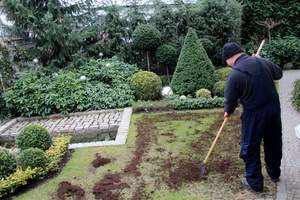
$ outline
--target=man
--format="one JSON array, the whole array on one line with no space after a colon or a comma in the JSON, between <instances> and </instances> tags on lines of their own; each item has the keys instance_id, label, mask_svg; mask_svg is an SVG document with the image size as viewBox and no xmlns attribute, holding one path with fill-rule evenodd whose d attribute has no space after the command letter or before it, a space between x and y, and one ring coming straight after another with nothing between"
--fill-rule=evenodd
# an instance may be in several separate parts
<instances>
[{"instance_id":1,"label":"man","mask_svg":"<svg viewBox=\"0 0 300 200\"><path fill-rule=\"evenodd\" d=\"M243 185L250 190L260 194L263 189L263 177L261 171L260 150L260 146L263 140L267 174L271 177L273 182L279 181L281 160L282 156L282 137L281 114L279 98L275 87L274 80L278 80L282 78L282 69L267 59L258 57L254 57L244 54L240 46L233 42L225 44L223 48L222 57L233 69L227 77L225 91L225 113L224 117L229 117L235 110L238 104L238 98L243 107L243 112L241 117L242 123L242 135L240 144L241 148L240 158L244 159L246 170L246 177L242 181Z\"/></svg>"}]
</instances>

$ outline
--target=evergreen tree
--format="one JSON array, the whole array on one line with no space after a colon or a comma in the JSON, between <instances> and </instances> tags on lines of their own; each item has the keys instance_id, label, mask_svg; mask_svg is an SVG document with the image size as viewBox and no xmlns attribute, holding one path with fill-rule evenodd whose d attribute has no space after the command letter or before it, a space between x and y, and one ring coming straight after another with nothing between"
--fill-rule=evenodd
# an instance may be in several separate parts
<instances>
[{"instance_id":1,"label":"evergreen tree","mask_svg":"<svg viewBox=\"0 0 300 200\"><path fill-rule=\"evenodd\" d=\"M10 29L11 36L15 36L22 37L24 41L29 41L35 43L35 48L29 54L34 58L38 58L43 67L49 65L61 68L65 67L70 62L73 60L73 54L90 44L91 41L96 42L96 40L92 40L96 38L95 32L88 32L85 22L86 13L91 14L89 9L91 5L89 1L82 2L70 5L67 1L53 0L41 0L33 1L21 0L17 1L11 0L3 0L2 12L5 13L8 19L14 22L14 23Z\"/></svg>"},{"instance_id":2,"label":"evergreen tree","mask_svg":"<svg viewBox=\"0 0 300 200\"><path fill-rule=\"evenodd\" d=\"M196 33L194 29L190 28L184 42L184 44L180 54L174 74L171 83L171 85L176 93L180 95L187 95L189 94L195 97L196 91L203 88L210 90L212 90L213 86L218 80L218 78L216 74L212 63L203 47L203 46L198 38Z\"/></svg>"},{"instance_id":3,"label":"evergreen tree","mask_svg":"<svg viewBox=\"0 0 300 200\"><path fill-rule=\"evenodd\" d=\"M223 45L228 42L233 42L240 43L241 39L242 15L243 10L241 4L235 0L202 0L199 4L194 7L193 12L193 22L191 22L191 27L194 27L199 35L203 38L209 39L213 44L213 51L210 58L214 61L214 65L218 66L222 64L221 54Z\"/></svg>"}]
</instances>

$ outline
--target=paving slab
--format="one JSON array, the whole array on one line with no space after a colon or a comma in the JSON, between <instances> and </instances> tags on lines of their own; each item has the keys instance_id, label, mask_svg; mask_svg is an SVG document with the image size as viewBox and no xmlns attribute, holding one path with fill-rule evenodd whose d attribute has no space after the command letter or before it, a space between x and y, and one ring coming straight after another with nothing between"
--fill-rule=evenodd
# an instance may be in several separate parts
<instances>
[{"instance_id":1,"label":"paving slab","mask_svg":"<svg viewBox=\"0 0 300 200\"><path fill-rule=\"evenodd\" d=\"M300 79L300 70L283 70L283 78L279 82L279 93L281 105L282 118L283 140L283 157L281 167L282 174L281 175L280 180L277 184L277 200L296 200L300 199L300 141L296 135L295 128L300 122L300 112L296 110L291 104L291 93L294 87L294 82L298 79Z\"/></svg>"}]
</instances>

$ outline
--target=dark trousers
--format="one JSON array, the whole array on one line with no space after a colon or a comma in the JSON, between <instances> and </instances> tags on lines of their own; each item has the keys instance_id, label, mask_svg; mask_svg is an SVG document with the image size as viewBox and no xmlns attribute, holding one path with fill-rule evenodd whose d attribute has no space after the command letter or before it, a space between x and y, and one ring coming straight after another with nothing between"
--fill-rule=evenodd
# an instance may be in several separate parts
<instances>
[{"instance_id":1,"label":"dark trousers","mask_svg":"<svg viewBox=\"0 0 300 200\"><path fill-rule=\"evenodd\" d=\"M244 110L241 117L242 121L242 138L240 143L241 149L240 157L244 160L246 168L246 177L247 181L251 187L255 191L261 191L263 188L263 177L261 171L260 149L262 141L264 146L265 159L267 172L271 178L279 178L280 174L280 169L282 154L282 131L281 118L280 103L276 102L259 108L254 110Z\"/></svg>"}]
</instances>

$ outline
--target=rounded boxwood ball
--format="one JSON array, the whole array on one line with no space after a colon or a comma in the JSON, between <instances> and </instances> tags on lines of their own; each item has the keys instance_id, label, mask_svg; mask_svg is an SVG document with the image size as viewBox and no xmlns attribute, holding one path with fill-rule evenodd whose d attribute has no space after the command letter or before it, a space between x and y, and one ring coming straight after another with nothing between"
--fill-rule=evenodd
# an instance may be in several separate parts
<instances>
[{"instance_id":1,"label":"rounded boxwood ball","mask_svg":"<svg viewBox=\"0 0 300 200\"><path fill-rule=\"evenodd\" d=\"M202 98L207 98L207 99L211 98L211 91L207 89L203 88L196 91L196 97L197 99Z\"/></svg>"},{"instance_id":2,"label":"rounded boxwood ball","mask_svg":"<svg viewBox=\"0 0 300 200\"><path fill-rule=\"evenodd\" d=\"M39 167L44 168L47 162L47 158L44 151L40 149L36 148L31 148L24 150L21 155L19 159L20 164L22 167L22 169L26 169L28 167L34 168L38 168Z\"/></svg>"},{"instance_id":3,"label":"rounded boxwood ball","mask_svg":"<svg viewBox=\"0 0 300 200\"><path fill-rule=\"evenodd\" d=\"M8 150L4 148L0 148L0 179L8 176L16 171L16 160L14 156Z\"/></svg>"},{"instance_id":4,"label":"rounded boxwood ball","mask_svg":"<svg viewBox=\"0 0 300 200\"><path fill-rule=\"evenodd\" d=\"M226 81L220 81L216 83L215 83L212 90L213 96L224 97L224 96Z\"/></svg>"},{"instance_id":5,"label":"rounded boxwood ball","mask_svg":"<svg viewBox=\"0 0 300 200\"><path fill-rule=\"evenodd\" d=\"M47 130L47 129L39 125L29 125L21 130L19 134L16 136L15 140L18 147L19 148L22 150L30 148L38 148L44 151L48 149L51 145L52 142L51 137L51 136Z\"/></svg>"},{"instance_id":6,"label":"rounded boxwood ball","mask_svg":"<svg viewBox=\"0 0 300 200\"><path fill-rule=\"evenodd\" d=\"M139 100L146 100L144 101L150 100L154 100L158 99L160 90L162 87L162 82L158 75L152 72L146 71L142 71L133 75L130 82L130 87L134 90L136 99Z\"/></svg>"}]
</instances>

